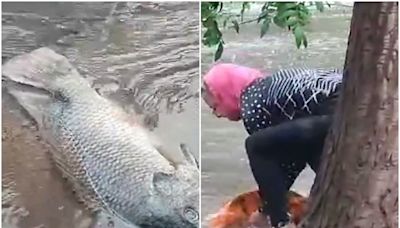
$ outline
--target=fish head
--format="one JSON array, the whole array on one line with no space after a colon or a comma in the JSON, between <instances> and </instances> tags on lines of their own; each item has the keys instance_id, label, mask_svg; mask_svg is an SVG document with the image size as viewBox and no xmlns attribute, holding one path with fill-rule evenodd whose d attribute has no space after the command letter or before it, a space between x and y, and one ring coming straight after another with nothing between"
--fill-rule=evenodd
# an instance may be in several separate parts
<instances>
[{"instance_id":1,"label":"fish head","mask_svg":"<svg viewBox=\"0 0 400 228\"><path fill-rule=\"evenodd\" d=\"M173 173L156 172L153 176L153 192L148 203L149 209L152 216L147 219L150 222L144 226L140 224L143 227L156 227L197 228L199 225L199 177L200 175L198 166L194 159L189 159L187 162L177 165Z\"/></svg>"}]
</instances>

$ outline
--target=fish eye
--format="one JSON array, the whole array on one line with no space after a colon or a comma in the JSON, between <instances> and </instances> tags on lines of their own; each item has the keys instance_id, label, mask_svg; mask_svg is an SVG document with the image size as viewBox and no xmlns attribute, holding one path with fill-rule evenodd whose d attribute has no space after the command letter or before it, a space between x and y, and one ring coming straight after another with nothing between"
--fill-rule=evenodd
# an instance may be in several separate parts
<instances>
[{"instance_id":1,"label":"fish eye","mask_svg":"<svg viewBox=\"0 0 400 228\"><path fill-rule=\"evenodd\" d=\"M197 223L199 218L199 215L197 211L191 207L186 207L184 210L184 216L189 222L193 223Z\"/></svg>"}]
</instances>

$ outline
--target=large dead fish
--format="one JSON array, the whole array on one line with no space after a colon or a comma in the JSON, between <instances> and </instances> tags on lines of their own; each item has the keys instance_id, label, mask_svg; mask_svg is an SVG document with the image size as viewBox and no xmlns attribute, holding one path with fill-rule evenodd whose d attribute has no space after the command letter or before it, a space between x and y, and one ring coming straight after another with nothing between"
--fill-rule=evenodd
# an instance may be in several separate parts
<instances>
[{"instance_id":1,"label":"large dead fish","mask_svg":"<svg viewBox=\"0 0 400 228\"><path fill-rule=\"evenodd\" d=\"M15 57L6 63L3 67L3 79L8 90L34 119L38 124L46 139L55 147L52 154L57 165L71 182L81 199L93 210L105 209L129 223L143 228L150 227L157 228L198 227L199 215L198 211L199 203L199 169L196 159L183 147L184 160L172 160L152 138L147 130L119 107L99 95L68 61L67 59L48 48L40 48L30 53ZM46 101L42 105L34 104L36 100ZM33 92L28 88L42 91L41 93Z\"/></svg>"}]
</instances>

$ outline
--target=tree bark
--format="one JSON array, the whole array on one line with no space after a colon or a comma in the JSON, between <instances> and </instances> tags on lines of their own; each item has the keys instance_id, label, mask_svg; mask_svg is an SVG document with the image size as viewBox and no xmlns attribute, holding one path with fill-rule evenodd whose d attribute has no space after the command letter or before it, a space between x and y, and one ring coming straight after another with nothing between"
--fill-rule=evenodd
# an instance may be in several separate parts
<instances>
[{"instance_id":1,"label":"tree bark","mask_svg":"<svg viewBox=\"0 0 400 228\"><path fill-rule=\"evenodd\" d=\"M398 227L398 2L381 2L379 3L355 3L354 7L345 66L345 70L342 93L339 99L333 125L326 140L321 166L311 193L311 202L309 206L309 213L299 227L308 228L317 228L358 227L363 228Z\"/></svg>"}]
</instances>

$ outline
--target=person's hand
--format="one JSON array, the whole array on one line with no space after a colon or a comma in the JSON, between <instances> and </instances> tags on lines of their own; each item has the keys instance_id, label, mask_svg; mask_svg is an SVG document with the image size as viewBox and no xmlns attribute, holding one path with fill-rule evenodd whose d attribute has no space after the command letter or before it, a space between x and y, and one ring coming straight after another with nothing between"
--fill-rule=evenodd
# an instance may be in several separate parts
<instances>
[{"instance_id":1,"label":"person's hand","mask_svg":"<svg viewBox=\"0 0 400 228\"><path fill-rule=\"evenodd\" d=\"M291 223L284 225L286 226L280 227L283 228L296 228L297 227L294 223L290 222Z\"/></svg>"},{"instance_id":2,"label":"person's hand","mask_svg":"<svg viewBox=\"0 0 400 228\"><path fill-rule=\"evenodd\" d=\"M249 221L249 228L270 228L272 227L269 220L268 216L264 215L261 213L257 211L250 216Z\"/></svg>"}]
</instances>

